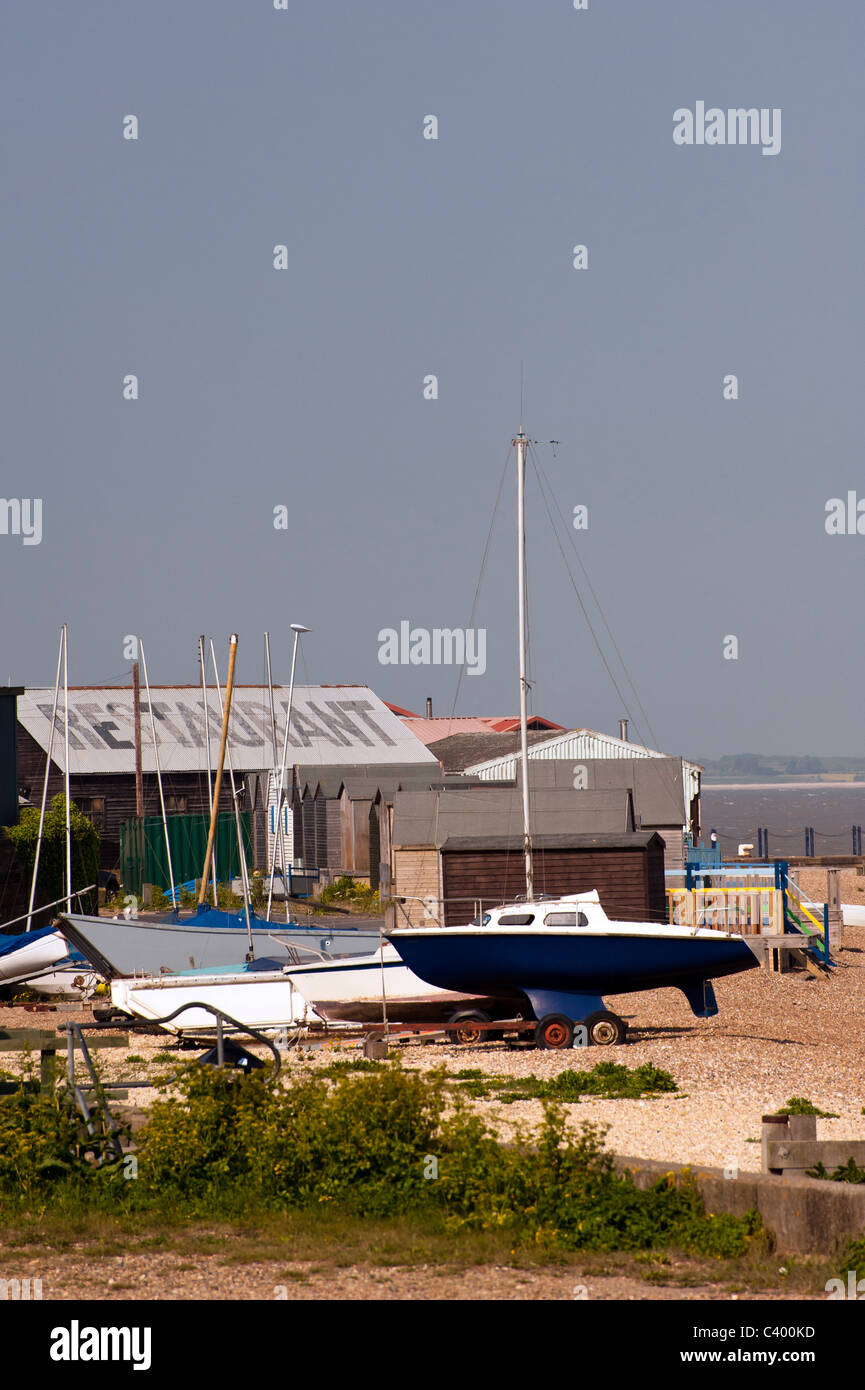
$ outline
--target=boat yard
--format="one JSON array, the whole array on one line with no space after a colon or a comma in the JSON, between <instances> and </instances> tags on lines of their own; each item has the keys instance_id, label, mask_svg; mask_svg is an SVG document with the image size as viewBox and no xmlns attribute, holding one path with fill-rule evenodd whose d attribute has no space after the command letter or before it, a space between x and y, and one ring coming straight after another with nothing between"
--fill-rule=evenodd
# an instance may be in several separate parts
<instances>
[{"instance_id":1,"label":"boat yard","mask_svg":"<svg viewBox=\"0 0 865 1390\"><path fill-rule=\"evenodd\" d=\"M715 1018L696 1019L678 989L663 989L616 996L616 1009L628 1023L627 1041L615 1047L559 1050L509 1049L498 1041L467 1047L448 1043L443 1025L437 1034L404 1038L390 1046L405 1067L427 1070L442 1066L452 1073L476 1068L487 1074L548 1079L567 1069L592 1067L599 1061L623 1062L631 1069L650 1062L671 1072L678 1086L674 1095L623 1101L585 1097L567 1109L570 1122L596 1121L609 1126L607 1144L616 1154L758 1172L760 1115L784 1105L792 1096L806 1097L838 1119L819 1119L819 1137L865 1139L861 1038L865 1035L865 927L847 927L831 978L817 978L802 970L778 972L762 968L720 980L716 986L720 1008ZM157 1083L170 1075L174 1063L190 1061L197 1051L189 1040L183 1048L164 1031L144 1027L130 1034L128 1048L113 1049L102 1062L105 1083L154 1078L154 1086L136 1091L134 1105L145 1111L160 1094ZM284 1069L315 1068L360 1052L360 1039L332 1029L282 1053ZM92 1006L0 1005L0 1026L5 1029L62 1026L66 1021L93 1022ZM517 1125L536 1124L542 1116L542 1102L528 1099L515 1106L477 1102L487 1119L495 1114L505 1136ZM24 1056L5 1054L2 1068L19 1075L29 1066ZM266 1058L268 1050L242 1039L249 1050ZM808 871L815 881L810 890L819 894L820 871Z\"/></svg>"},{"instance_id":2,"label":"boat yard","mask_svg":"<svg viewBox=\"0 0 865 1390\"><path fill-rule=\"evenodd\" d=\"M779 1109L793 1097L805 1097L833 1117L816 1121L819 1139L865 1140L860 1040L865 1032L865 928L847 928L831 978L817 978L803 971L754 970L718 982L719 1015L696 1020L683 997L672 988L618 997L615 1004L630 1026L626 1043L618 1047L561 1051L511 1050L496 1042L470 1047L452 1045L443 1038L391 1043L390 1052L407 1071L445 1069L456 1086L467 1071L477 1078L549 1081L567 1070L589 1068L600 1059L636 1068L647 1062L672 1074L676 1092L637 1099L605 1099L589 1095L564 1105L568 1125L575 1129L588 1121L606 1127L606 1146L619 1157L722 1169L735 1179L759 1172L761 1114ZM70 1271L75 1270L75 1296L114 1299L167 1296L194 1298L255 1298L284 1279L289 1299L322 1297L376 1299L415 1297L571 1298L575 1277L588 1279L595 1298L730 1298L730 1287L708 1273L680 1272L689 1288L646 1282L626 1263L584 1257L578 1276L573 1263L557 1268L544 1263L466 1266L436 1256L389 1265L347 1242L356 1257L333 1268L298 1241L289 1250L267 1240L231 1242L240 1262L218 1255L206 1227L196 1230L200 1247L192 1264L168 1236L165 1250L140 1251L134 1239L112 1237L109 1256L92 1257L86 1237L77 1251L39 1256L43 1279L57 1284L45 1297L68 1297ZM143 1027L129 1033L128 1045L100 1053L100 1073L105 1083L153 1081L111 1105L140 1125L178 1063L187 1064L208 1044L182 1046L164 1033ZM543 1100L531 1098L500 1104L494 1087L486 1098L466 1095L466 1103L506 1140L543 1119ZM336 1037L281 1054L284 1082L360 1055L360 1043ZM90 1005L31 1005L0 1008L0 1030L63 1027L68 1021L92 1022ZM813 1297L800 1284L787 1295L781 1278L771 1287L741 1288L736 1297ZM6 1052L1 1064L8 1076L33 1069L24 1055ZM243 1039L250 1052L266 1059L268 1050ZM805 882L816 897L821 888Z\"/></svg>"}]
</instances>

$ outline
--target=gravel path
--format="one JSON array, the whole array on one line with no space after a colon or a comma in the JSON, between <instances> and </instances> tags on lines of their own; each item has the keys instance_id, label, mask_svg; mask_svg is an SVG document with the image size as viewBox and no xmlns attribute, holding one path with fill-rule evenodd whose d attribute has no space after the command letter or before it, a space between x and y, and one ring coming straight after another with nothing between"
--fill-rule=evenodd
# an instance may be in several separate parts
<instances>
[{"instance_id":1,"label":"gravel path","mask_svg":"<svg viewBox=\"0 0 865 1390\"><path fill-rule=\"evenodd\" d=\"M7 1277L42 1279L42 1301L232 1300L314 1301L445 1300L497 1301L504 1300L612 1300L785 1301L826 1298L824 1293L732 1290L729 1284L710 1281L687 1287L688 1274L673 1265L672 1276L686 1282L663 1286L625 1275L600 1275L581 1266L525 1268L489 1264L465 1268L434 1265L329 1267L324 1269L309 1262L262 1261L235 1265L218 1256L184 1256L157 1252L88 1258L86 1251L59 1257L24 1258L16 1252Z\"/></svg>"}]
</instances>

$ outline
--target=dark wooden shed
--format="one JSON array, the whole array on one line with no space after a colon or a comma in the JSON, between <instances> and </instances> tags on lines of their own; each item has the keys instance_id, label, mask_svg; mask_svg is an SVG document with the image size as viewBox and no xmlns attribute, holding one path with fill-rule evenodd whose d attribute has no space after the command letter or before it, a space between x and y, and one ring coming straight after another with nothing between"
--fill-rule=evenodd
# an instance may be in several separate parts
<instances>
[{"instance_id":1,"label":"dark wooden shed","mask_svg":"<svg viewBox=\"0 0 865 1390\"><path fill-rule=\"evenodd\" d=\"M634 832L622 835L543 835L534 838L534 892L552 895L597 890L604 909L612 919L666 921L664 865L664 842L658 834ZM501 903L525 895L525 871L522 837L449 837L441 847L442 881L446 925L456 925L473 915L474 902L482 899L486 905Z\"/></svg>"}]
</instances>

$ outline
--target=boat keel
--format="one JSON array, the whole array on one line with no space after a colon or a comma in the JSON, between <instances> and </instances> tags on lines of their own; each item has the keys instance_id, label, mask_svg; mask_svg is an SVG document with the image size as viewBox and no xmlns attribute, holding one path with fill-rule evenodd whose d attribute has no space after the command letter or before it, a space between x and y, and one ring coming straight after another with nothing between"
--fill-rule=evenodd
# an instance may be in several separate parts
<instances>
[{"instance_id":1,"label":"boat keel","mask_svg":"<svg viewBox=\"0 0 865 1390\"><path fill-rule=\"evenodd\" d=\"M528 997L536 1018L540 1020L550 1014L562 1014L579 1024L593 1013L605 1010L605 1005L600 995L574 992L523 988L522 992Z\"/></svg>"},{"instance_id":2,"label":"boat keel","mask_svg":"<svg viewBox=\"0 0 865 1390\"><path fill-rule=\"evenodd\" d=\"M607 1009L603 998L598 994L528 988L523 988L522 992L528 997L536 1018L541 1019L550 1014L562 1014L579 1024L593 1013ZM699 979L675 986L684 994L694 1015L701 1018L711 1018L718 1014L719 1010L712 982L708 980Z\"/></svg>"},{"instance_id":3,"label":"boat keel","mask_svg":"<svg viewBox=\"0 0 865 1390\"><path fill-rule=\"evenodd\" d=\"M685 996L694 1015L701 1018L710 1018L718 1014L719 1009L711 980L697 980L688 985L684 984L677 986Z\"/></svg>"}]
</instances>

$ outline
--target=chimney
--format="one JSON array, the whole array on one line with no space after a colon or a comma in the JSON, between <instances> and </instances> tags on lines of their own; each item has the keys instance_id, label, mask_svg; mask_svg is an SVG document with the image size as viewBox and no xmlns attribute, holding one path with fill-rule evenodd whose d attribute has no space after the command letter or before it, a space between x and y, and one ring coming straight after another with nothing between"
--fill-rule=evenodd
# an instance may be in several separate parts
<instances>
[{"instance_id":1,"label":"chimney","mask_svg":"<svg viewBox=\"0 0 865 1390\"><path fill-rule=\"evenodd\" d=\"M622 717L619 722L619 735L620 739L626 742L628 741L628 719Z\"/></svg>"},{"instance_id":2,"label":"chimney","mask_svg":"<svg viewBox=\"0 0 865 1390\"><path fill-rule=\"evenodd\" d=\"M433 716L432 705L432 701L431 697L426 697L426 718L430 720Z\"/></svg>"}]
</instances>

